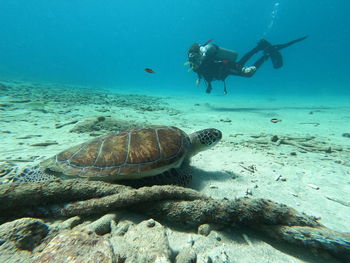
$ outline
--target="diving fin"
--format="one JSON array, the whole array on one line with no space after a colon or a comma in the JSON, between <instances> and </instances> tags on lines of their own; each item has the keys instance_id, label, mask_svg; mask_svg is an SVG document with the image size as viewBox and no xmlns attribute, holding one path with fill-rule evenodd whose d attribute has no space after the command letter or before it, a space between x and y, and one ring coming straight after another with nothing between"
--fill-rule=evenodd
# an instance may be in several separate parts
<instances>
[{"instance_id":1,"label":"diving fin","mask_svg":"<svg viewBox=\"0 0 350 263\"><path fill-rule=\"evenodd\" d=\"M269 53L270 58L274 68L277 69L282 67L283 65L283 58L280 52L276 49L272 49Z\"/></svg>"},{"instance_id":2,"label":"diving fin","mask_svg":"<svg viewBox=\"0 0 350 263\"><path fill-rule=\"evenodd\" d=\"M261 47L264 51L265 56L266 56L270 57L274 68L277 69L282 67L283 65L283 59L281 53L280 53L278 48L274 45L265 40L261 40L258 45L260 49Z\"/></svg>"},{"instance_id":3,"label":"diving fin","mask_svg":"<svg viewBox=\"0 0 350 263\"><path fill-rule=\"evenodd\" d=\"M305 36L301 38L299 38L297 39L284 44L274 45L274 47L278 50L285 48L291 45L306 39L309 36Z\"/></svg>"},{"instance_id":4,"label":"diving fin","mask_svg":"<svg viewBox=\"0 0 350 263\"><path fill-rule=\"evenodd\" d=\"M266 55L268 55L271 59L273 66L276 69L281 68L283 65L283 58L280 52L278 51L289 46L293 44L301 41L307 38L307 36L304 36L304 37L294 40L284 44L273 45L269 43L269 42L265 40L261 40L259 43L262 47Z\"/></svg>"}]
</instances>

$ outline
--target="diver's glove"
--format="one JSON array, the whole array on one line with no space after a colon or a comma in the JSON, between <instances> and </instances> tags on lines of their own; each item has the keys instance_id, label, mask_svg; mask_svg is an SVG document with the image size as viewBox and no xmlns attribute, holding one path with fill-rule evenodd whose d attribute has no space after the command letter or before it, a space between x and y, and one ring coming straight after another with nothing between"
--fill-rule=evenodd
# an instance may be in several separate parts
<instances>
[{"instance_id":1,"label":"diver's glove","mask_svg":"<svg viewBox=\"0 0 350 263\"><path fill-rule=\"evenodd\" d=\"M249 67L244 67L242 68L242 72L245 74L252 74L256 71L256 67L255 66L251 66Z\"/></svg>"}]
</instances>

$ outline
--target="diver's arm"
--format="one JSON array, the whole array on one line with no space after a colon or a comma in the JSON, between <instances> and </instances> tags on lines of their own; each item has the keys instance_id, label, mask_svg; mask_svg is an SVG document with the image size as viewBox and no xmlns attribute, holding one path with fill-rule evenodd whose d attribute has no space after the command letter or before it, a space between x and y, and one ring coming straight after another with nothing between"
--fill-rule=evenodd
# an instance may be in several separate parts
<instances>
[{"instance_id":1,"label":"diver's arm","mask_svg":"<svg viewBox=\"0 0 350 263\"><path fill-rule=\"evenodd\" d=\"M231 68L229 71L230 75L242 76L242 68L239 69L235 67L236 68Z\"/></svg>"},{"instance_id":2,"label":"diver's arm","mask_svg":"<svg viewBox=\"0 0 350 263\"><path fill-rule=\"evenodd\" d=\"M254 66L238 68L233 68L229 70L230 75L233 75L245 77L252 77L254 75L258 68L254 64Z\"/></svg>"},{"instance_id":3,"label":"diver's arm","mask_svg":"<svg viewBox=\"0 0 350 263\"><path fill-rule=\"evenodd\" d=\"M241 76L242 76L242 73L238 72L235 70L230 70L230 75Z\"/></svg>"}]
</instances>

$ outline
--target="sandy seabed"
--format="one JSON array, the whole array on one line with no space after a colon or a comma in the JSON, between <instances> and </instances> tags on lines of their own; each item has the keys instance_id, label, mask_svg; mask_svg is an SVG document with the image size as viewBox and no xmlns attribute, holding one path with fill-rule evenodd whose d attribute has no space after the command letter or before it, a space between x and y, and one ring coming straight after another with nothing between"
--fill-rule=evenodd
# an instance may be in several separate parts
<instances>
[{"instance_id":1,"label":"sandy seabed","mask_svg":"<svg viewBox=\"0 0 350 263\"><path fill-rule=\"evenodd\" d=\"M247 196L254 198L264 198L285 204L307 214L320 217L320 222L331 229L343 232L350 232L350 128L350 113L349 98L286 97L260 96L253 97L230 94L226 96L208 95L200 91L196 94L163 94L159 96L104 90L99 91L89 88L55 84L3 81L0 87L0 139L1 143L0 162L12 162L20 167L30 166L69 147L110 131L110 126L93 126L98 116L137 125L169 125L176 126L189 133L202 129L214 127L222 131L223 139L217 146L199 154L192 158L193 180L190 187L214 198L233 198ZM226 242L226 249L234 251L241 262L290 262L309 262L308 260L275 248L272 242L265 242L251 234L252 243L243 244L232 239ZM76 132L78 126L84 122L89 124L83 129Z\"/></svg>"}]
</instances>

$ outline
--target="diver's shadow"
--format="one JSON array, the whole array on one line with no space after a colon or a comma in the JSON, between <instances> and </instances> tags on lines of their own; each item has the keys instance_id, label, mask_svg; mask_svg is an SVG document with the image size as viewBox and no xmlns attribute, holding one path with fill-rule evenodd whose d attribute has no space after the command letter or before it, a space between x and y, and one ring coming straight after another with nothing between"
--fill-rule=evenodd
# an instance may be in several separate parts
<instances>
[{"instance_id":1,"label":"diver's shadow","mask_svg":"<svg viewBox=\"0 0 350 263\"><path fill-rule=\"evenodd\" d=\"M301 107L303 106L298 107L294 106L274 107L221 107L209 105L207 107L212 110L214 111L225 112L253 112L270 111L291 110L310 110L317 111L328 110L337 109L336 107L318 106L309 106Z\"/></svg>"}]
</instances>

